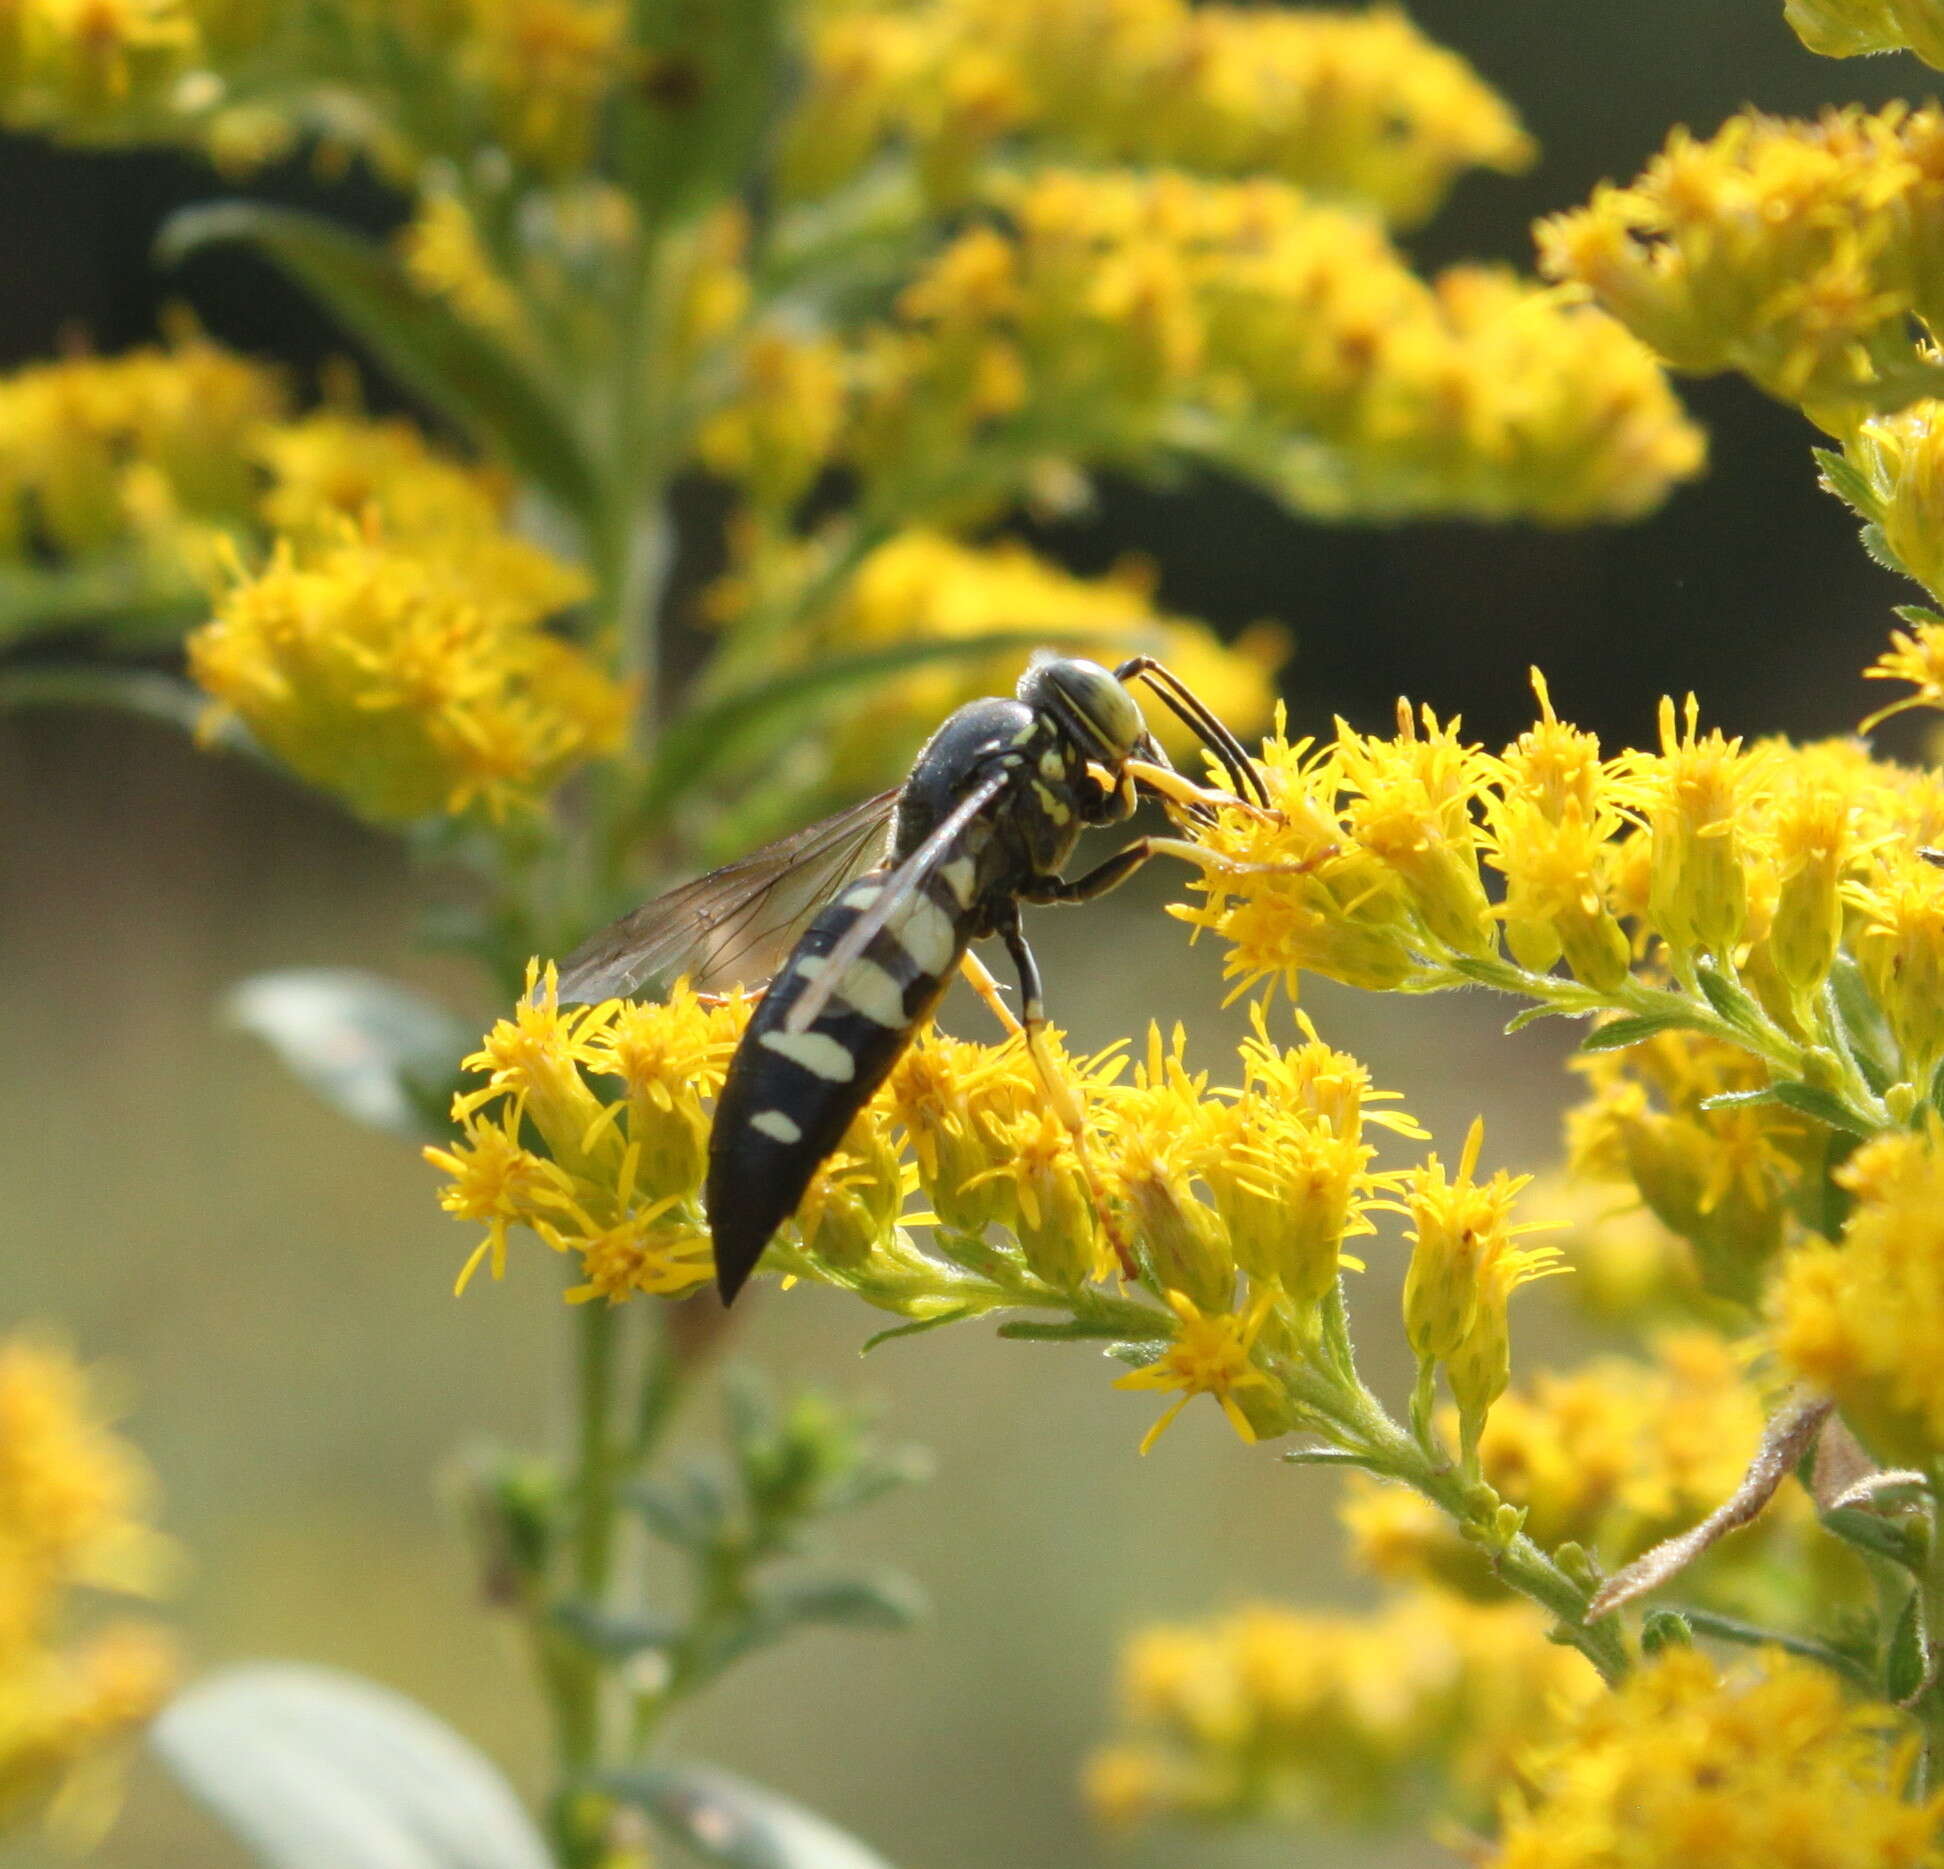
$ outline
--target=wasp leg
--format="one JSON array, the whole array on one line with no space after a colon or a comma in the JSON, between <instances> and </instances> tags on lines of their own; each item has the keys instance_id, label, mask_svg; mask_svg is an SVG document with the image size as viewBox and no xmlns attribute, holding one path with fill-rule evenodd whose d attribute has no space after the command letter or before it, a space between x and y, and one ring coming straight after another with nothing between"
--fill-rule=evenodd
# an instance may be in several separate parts
<instances>
[{"instance_id":1,"label":"wasp leg","mask_svg":"<svg viewBox=\"0 0 1944 1869\"><path fill-rule=\"evenodd\" d=\"M1230 858L1187 840L1151 836L1141 838L1076 879L1040 878L1018 891L1020 900L1037 904L1067 904L1090 901L1112 890L1155 856L1172 856L1223 875L1276 874L1306 874L1339 852L1333 845L1298 863L1249 863Z\"/></svg>"},{"instance_id":2,"label":"wasp leg","mask_svg":"<svg viewBox=\"0 0 1944 1869\"><path fill-rule=\"evenodd\" d=\"M972 989L986 1004L1010 1037L1022 1037L1025 1029L1000 996L999 983L989 969L968 949L962 958L960 965L963 976Z\"/></svg>"},{"instance_id":3,"label":"wasp leg","mask_svg":"<svg viewBox=\"0 0 1944 1869\"><path fill-rule=\"evenodd\" d=\"M1045 1017L1039 972L1015 911L997 927L1020 978L1021 1016L1026 1046L1053 1110L1069 1132L1099 1222L1126 1278L1139 1276L1132 1252L1114 1214L1088 1148L1084 1106L1044 1045Z\"/></svg>"}]
</instances>

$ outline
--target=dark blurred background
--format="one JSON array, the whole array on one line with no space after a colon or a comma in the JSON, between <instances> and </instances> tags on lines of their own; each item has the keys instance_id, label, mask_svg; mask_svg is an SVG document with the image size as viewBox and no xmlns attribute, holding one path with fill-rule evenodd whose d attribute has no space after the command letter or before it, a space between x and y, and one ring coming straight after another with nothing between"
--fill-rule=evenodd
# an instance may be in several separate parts
<instances>
[{"instance_id":1,"label":"dark blurred background","mask_svg":"<svg viewBox=\"0 0 1944 1869\"><path fill-rule=\"evenodd\" d=\"M326 1114L211 1017L224 986L263 966L352 963L408 975L485 1017L469 981L414 952L415 883L394 848L261 772L204 758L159 729L91 715L0 719L1 1181L9 1201L0 1319L55 1318L116 1371L196 1569L178 1618L199 1661L273 1652L359 1667L427 1700L534 1785L542 1767L539 1726L517 1658L474 1603L434 1476L468 1439L543 1440L566 1353L553 1267L530 1245L506 1285L448 1296L466 1240L433 1206L433 1177L405 1151ZM938 1598L937 1626L904 1641L822 1638L746 1670L697 1722L694 1746L789 1788L857 1827L904 1869L1060 1865L1446 1861L1412 1838L1388 1854L1345 1839L1157 1843L1119 1857L1087 1832L1071 1791L1079 1753L1104 1728L1114 1640L1142 1618L1196 1614L1251 1592L1342 1593L1328 1485L1245 1453L1199 1408L1138 1464L1146 1400L1117 1395L1085 1353L1003 1345L966 1330L890 1347L859 1369L856 1307L802 1291L767 1301L749 1327L748 1352L794 1376L884 1398L888 1426L940 1450L936 1485L849 1527L847 1549L909 1566ZM1735 381L1682 386L1713 440L1710 473L1643 525L1572 533L1446 525L1355 531L1304 526L1225 484L1170 496L1110 488L1097 517L1045 536L1086 570L1135 549L1157 561L1166 603L1235 626L1274 616L1296 635L1288 689L1296 722L1381 724L1404 689L1497 742L1531 718L1526 667L1543 664L1561 710L1617 745L1650 735L1657 695L1691 689L1730 731L1844 732L1868 706L1858 675L1909 590L1863 557L1849 516L1814 484L1806 422ZM1936 79L1908 58L1832 64L1800 49L1774 0L1643 0L1610 9L1536 0L1420 0L1419 24L1472 59L1521 109L1544 154L1526 178L1473 177L1412 249L1427 267L1470 256L1530 264L1529 222L1637 169L1676 122L1707 132L1745 103L1781 112L1929 94ZM45 357L76 332L110 352L152 336L161 307L182 298L227 342L309 364L341 347L314 309L261 266L228 254L158 277L148 243L171 207L222 192L205 173L168 160L73 156L0 141L0 364ZM1492 1160L1539 1167L1555 1152L1560 1043L1542 1031L1497 1041L1502 1011L1478 998L1413 1005L1318 991L1310 1009L1450 1140L1483 1107ZM1083 916L1041 918L1055 1012L1095 1044L1157 1016L1195 1018L1204 1062L1220 1066L1216 963L1133 892ZM115 1865L224 1865L240 1860L147 1772L107 1859ZM1363 1339L1396 1376L1392 1251L1355 1295ZM325 193L296 175L278 190L383 227L394 208L356 183ZM1534 1300L1520 1362L1571 1351L1570 1329Z\"/></svg>"}]
</instances>

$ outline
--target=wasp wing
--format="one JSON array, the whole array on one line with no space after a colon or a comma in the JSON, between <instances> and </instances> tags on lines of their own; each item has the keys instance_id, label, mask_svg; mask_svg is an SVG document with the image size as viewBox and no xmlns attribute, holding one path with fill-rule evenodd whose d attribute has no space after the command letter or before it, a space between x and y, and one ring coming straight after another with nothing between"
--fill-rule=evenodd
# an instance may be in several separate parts
<instances>
[{"instance_id":1,"label":"wasp wing","mask_svg":"<svg viewBox=\"0 0 1944 1869\"><path fill-rule=\"evenodd\" d=\"M562 1003L593 1002L632 993L645 981L686 973L700 985L719 986L753 982L771 973L802 927L831 894L878 860L899 793L894 787L651 900L583 943L560 965L559 998Z\"/></svg>"},{"instance_id":2,"label":"wasp wing","mask_svg":"<svg viewBox=\"0 0 1944 1869\"><path fill-rule=\"evenodd\" d=\"M824 1011L846 972L896 912L942 862L947 861L958 835L1008 783L1008 773L999 770L976 782L886 880L877 897L836 942L817 975L791 1007L784 1024L792 1032L806 1031Z\"/></svg>"}]
</instances>

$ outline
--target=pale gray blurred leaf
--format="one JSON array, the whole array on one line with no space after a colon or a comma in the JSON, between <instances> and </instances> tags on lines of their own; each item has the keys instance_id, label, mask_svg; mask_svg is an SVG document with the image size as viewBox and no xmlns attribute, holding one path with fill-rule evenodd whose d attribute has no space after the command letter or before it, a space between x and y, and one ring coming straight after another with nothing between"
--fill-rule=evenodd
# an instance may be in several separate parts
<instances>
[{"instance_id":1,"label":"pale gray blurred leaf","mask_svg":"<svg viewBox=\"0 0 1944 1869\"><path fill-rule=\"evenodd\" d=\"M608 1776L602 1784L613 1795L643 1810L664 1832L706 1862L727 1869L892 1869L886 1859L821 1817L781 1795L712 1767L664 1762Z\"/></svg>"},{"instance_id":2,"label":"pale gray blurred leaf","mask_svg":"<svg viewBox=\"0 0 1944 1869\"><path fill-rule=\"evenodd\" d=\"M150 1743L180 1783L236 1835L268 1869L554 1869L548 1848L494 1765L450 1729L407 1698L346 1673L296 1664L254 1664L224 1671L187 1690L153 1724Z\"/></svg>"},{"instance_id":3,"label":"pale gray blurred leaf","mask_svg":"<svg viewBox=\"0 0 1944 1869\"><path fill-rule=\"evenodd\" d=\"M252 976L231 989L221 1008L227 1022L262 1039L303 1083L333 1108L370 1127L422 1140L444 1136L443 1106L459 1062L478 1037L445 1008L396 981L354 969L282 969Z\"/></svg>"}]
</instances>

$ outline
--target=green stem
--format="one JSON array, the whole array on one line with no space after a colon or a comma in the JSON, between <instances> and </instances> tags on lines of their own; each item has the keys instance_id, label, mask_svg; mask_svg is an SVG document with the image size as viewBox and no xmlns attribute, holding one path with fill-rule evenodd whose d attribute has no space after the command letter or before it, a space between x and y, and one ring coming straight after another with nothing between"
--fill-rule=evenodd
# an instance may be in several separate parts
<instances>
[{"instance_id":1,"label":"green stem","mask_svg":"<svg viewBox=\"0 0 1944 1869\"><path fill-rule=\"evenodd\" d=\"M1944 1784L1944 1688L1940 1688L1940 1668L1944 1668L1944 1538L1939 1521L1939 1486L1944 1475L1933 1471L1929 1529L1929 1548L1918 1584L1921 1631L1925 1661L1925 1684L1916 1705L1925 1733L1923 1783L1925 1791L1934 1791Z\"/></svg>"}]
</instances>

